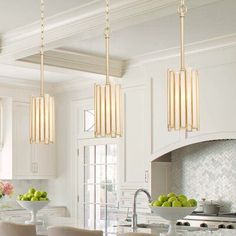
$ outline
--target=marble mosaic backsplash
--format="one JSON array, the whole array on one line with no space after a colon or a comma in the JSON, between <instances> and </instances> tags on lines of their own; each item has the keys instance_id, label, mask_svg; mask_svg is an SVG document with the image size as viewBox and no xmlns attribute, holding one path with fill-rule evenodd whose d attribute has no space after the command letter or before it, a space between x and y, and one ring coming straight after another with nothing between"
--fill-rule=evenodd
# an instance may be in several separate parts
<instances>
[{"instance_id":1,"label":"marble mosaic backsplash","mask_svg":"<svg viewBox=\"0 0 236 236\"><path fill-rule=\"evenodd\" d=\"M236 211L236 140L230 140L228 141L218 141L206 142L192 145L173 151L171 155L172 161L172 191L179 193L183 193L190 197L200 200L205 197L208 200L212 200L224 205L221 211Z\"/></svg>"}]
</instances>

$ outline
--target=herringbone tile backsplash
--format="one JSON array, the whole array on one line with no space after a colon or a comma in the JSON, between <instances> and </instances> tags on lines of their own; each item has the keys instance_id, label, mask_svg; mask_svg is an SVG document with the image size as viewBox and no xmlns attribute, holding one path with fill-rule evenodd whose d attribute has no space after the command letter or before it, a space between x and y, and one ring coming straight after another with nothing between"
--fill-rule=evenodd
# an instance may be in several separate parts
<instances>
[{"instance_id":1,"label":"herringbone tile backsplash","mask_svg":"<svg viewBox=\"0 0 236 236\"><path fill-rule=\"evenodd\" d=\"M191 145L172 152L172 191L179 193L183 193L192 198L199 200L205 198L208 200L212 200L224 205L221 211L236 211L236 140L230 140L228 141L219 141L207 142Z\"/></svg>"}]
</instances>

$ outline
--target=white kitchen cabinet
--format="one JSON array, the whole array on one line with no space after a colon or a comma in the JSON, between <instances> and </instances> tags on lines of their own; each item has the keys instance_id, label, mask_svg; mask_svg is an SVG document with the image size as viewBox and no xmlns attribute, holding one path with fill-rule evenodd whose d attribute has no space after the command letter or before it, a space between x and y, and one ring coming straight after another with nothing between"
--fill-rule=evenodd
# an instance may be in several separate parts
<instances>
[{"instance_id":1,"label":"white kitchen cabinet","mask_svg":"<svg viewBox=\"0 0 236 236\"><path fill-rule=\"evenodd\" d=\"M21 102L11 101L11 99L6 99L4 105L4 116L5 120L4 125L4 144L3 149L1 153L0 172L0 179L44 179L53 178L55 175L55 160L54 149L53 145L35 144L30 144L29 139L29 103Z\"/></svg>"},{"instance_id":2,"label":"white kitchen cabinet","mask_svg":"<svg viewBox=\"0 0 236 236\"><path fill-rule=\"evenodd\" d=\"M146 68L150 94L150 107L151 121L150 125L151 129L151 148L152 160L181 147L200 142L212 140L229 139L236 139L236 124L235 119L236 111L234 110L236 97L235 92L236 85L235 74L235 64L222 62L220 65L215 63L216 58L220 58L215 56L216 52L208 53L204 59L204 63L201 62L202 58L196 55L192 60L191 64L204 65L199 70L199 85L200 99L199 103L200 111L200 130L192 132L178 131L169 132L167 128L167 88L166 69L171 63L161 62L163 63L156 62L149 65ZM206 60L209 65L205 67Z\"/></svg>"},{"instance_id":3,"label":"white kitchen cabinet","mask_svg":"<svg viewBox=\"0 0 236 236\"><path fill-rule=\"evenodd\" d=\"M148 141L149 143L148 114L146 92L147 91L145 86L138 86L140 87L126 88L124 91L124 105L125 103L124 112L124 126L123 149L120 156L121 160L120 171L121 175L121 186L144 187L148 185L148 177L149 157Z\"/></svg>"}]
</instances>

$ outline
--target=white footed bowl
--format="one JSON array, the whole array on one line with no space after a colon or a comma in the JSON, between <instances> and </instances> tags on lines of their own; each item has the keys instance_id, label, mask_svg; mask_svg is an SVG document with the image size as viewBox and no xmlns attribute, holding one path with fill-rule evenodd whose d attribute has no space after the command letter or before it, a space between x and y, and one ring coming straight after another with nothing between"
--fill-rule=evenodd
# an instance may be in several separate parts
<instances>
[{"instance_id":1,"label":"white footed bowl","mask_svg":"<svg viewBox=\"0 0 236 236\"><path fill-rule=\"evenodd\" d=\"M176 236L178 235L176 231L176 224L177 220L181 219L192 213L196 208L197 207L158 207L150 206L151 211L152 209L152 214L154 214L159 216L169 221L169 229L167 233L163 235L172 236Z\"/></svg>"},{"instance_id":2,"label":"white footed bowl","mask_svg":"<svg viewBox=\"0 0 236 236\"><path fill-rule=\"evenodd\" d=\"M37 218L36 216L38 211L47 205L48 205L49 201L17 201L18 204L24 208L30 211L31 213L31 220L29 221L25 221L26 224L42 224L42 222L37 220Z\"/></svg>"}]
</instances>

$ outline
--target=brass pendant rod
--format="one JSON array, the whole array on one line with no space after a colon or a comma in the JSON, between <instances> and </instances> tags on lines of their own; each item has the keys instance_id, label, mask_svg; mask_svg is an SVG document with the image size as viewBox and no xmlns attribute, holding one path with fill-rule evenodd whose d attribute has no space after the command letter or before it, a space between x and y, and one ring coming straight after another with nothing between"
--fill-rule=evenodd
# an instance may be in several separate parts
<instances>
[{"instance_id":1,"label":"brass pendant rod","mask_svg":"<svg viewBox=\"0 0 236 236\"><path fill-rule=\"evenodd\" d=\"M185 70L185 56L184 39L184 21L185 15L187 11L187 9L185 5L184 0L180 0L180 5L178 9L178 10L180 17L180 50L181 66L181 71L184 70Z\"/></svg>"},{"instance_id":2,"label":"brass pendant rod","mask_svg":"<svg viewBox=\"0 0 236 236\"><path fill-rule=\"evenodd\" d=\"M110 30L109 13L109 0L106 0L106 17L105 34L105 40L106 56L106 84L110 84L109 75L110 77L110 69L109 52L109 46L110 34Z\"/></svg>"},{"instance_id":3,"label":"brass pendant rod","mask_svg":"<svg viewBox=\"0 0 236 236\"><path fill-rule=\"evenodd\" d=\"M44 0L41 0L41 39L40 56L40 96L43 96L44 94Z\"/></svg>"}]
</instances>

